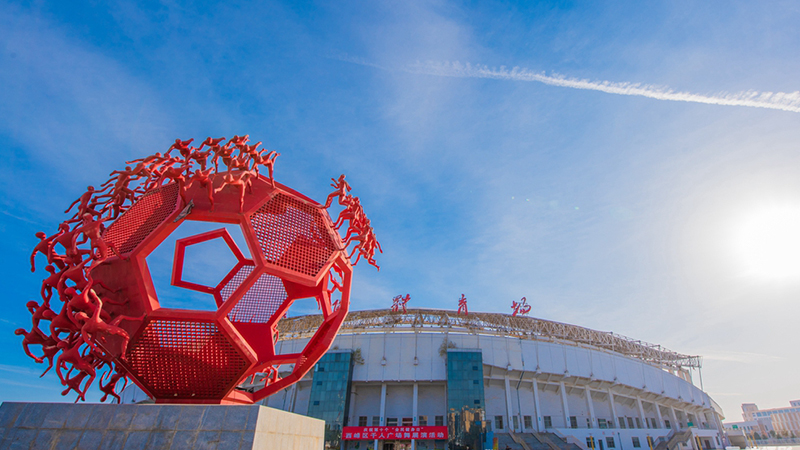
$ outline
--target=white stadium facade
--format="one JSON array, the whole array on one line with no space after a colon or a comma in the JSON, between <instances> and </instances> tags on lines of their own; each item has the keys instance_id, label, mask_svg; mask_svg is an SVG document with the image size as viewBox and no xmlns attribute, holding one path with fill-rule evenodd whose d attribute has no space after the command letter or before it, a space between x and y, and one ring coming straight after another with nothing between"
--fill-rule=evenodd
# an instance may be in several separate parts
<instances>
[{"instance_id":1,"label":"white stadium facade","mask_svg":"<svg viewBox=\"0 0 800 450\"><path fill-rule=\"evenodd\" d=\"M495 448L558 450L708 449L725 447L721 409L708 395L692 383L691 370L700 367L701 357L679 354L654 345L606 332L534 318L490 313L459 315L455 311L411 309L405 312L378 310L350 312L330 351L302 381L264 400L265 405L326 420L326 448L385 450ZM280 354L300 352L321 322L321 315L282 319L279 324L280 338L275 347Z\"/></svg>"}]
</instances>

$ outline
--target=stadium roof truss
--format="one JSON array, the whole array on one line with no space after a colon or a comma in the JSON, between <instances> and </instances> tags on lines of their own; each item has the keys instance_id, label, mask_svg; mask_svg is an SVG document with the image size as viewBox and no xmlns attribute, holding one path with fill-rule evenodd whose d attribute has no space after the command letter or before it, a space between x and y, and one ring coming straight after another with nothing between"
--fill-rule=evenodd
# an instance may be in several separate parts
<instances>
[{"instance_id":1,"label":"stadium roof truss","mask_svg":"<svg viewBox=\"0 0 800 450\"><path fill-rule=\"evenodd\" d=\"M383 310L351 311L346 318L339 334L418 331L426 327L446 328L453 331L475 334L500 335L533 340L560 341L593 347L618 353L641 360L668 370L683 370L702 367L702 357L680 354L657 345L630 338L611 332L598 331L578 326L529 317L495 313L475 313L471 312L467 315L460 315L453 311L421 309L409 309L405 312L395 312L387 309ZM285 318L278 323L280 340L311 337L322 321L322 315L309 315L292 318Z\"/></svg>"}]
</instances>

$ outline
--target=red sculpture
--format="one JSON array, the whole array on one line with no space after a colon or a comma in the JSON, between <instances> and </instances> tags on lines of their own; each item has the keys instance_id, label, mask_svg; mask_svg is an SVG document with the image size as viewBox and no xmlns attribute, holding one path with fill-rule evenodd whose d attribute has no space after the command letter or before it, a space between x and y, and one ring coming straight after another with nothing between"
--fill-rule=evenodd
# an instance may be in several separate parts
<instances>
[{"instance_id":1,"label":"red sculpture","mask_svg":"<svg viewBox=\"0 0 800 450\"><path fill-rule=\"evenodd\" d=\"M381 249L357 197L351 197L343 175L334 183L343 209L336 221L339 227L348 221L348 238L342 239L326 210L336 195L332 195L324 206L273 180L273 165L279 153L248 145L248 135L205 140L195 149L191 140L178 140L165 152L132 161L124 170L114 171L98 191L90 186L66 211L79 210L50 237L41 231L31 257L32 270L39 253L46 259L46 275L41 285L41 302L29 301L27 306L32 315L32 328L14 331L23 337L23 350L38 363L53 362L66 394L74 390L82 401L90 385L97 379L104 397L119 401L117 388L131 380L159 403L253 403L300 380L329 348L348 311L353 267L362 256L375 267L374 252ZM161 307L145 259L185 220L238 224L252 256L247 259L224 228L177 240L171 283L180 287L213 295L217 307L210 311L190 311ZM185 281L183 272L186 247L214 239L223 239L238 262L215 287ZM296 299L315 298L323 315L323 323L301 353L277 354L277 325ZM248 378L265 380L262 385L250 390L233 389ZM267 166L269 177L258 174L260 165ZM410 295L400 302L405 312ZM348 256L350 241L358 241ZM181 156L169 156L176 149ZM219 172L220 160L226 167Z\"/></svg>"},{"instance_id":2,"label":"red sculpture","mask_svg":"<svg viewBox=\"0 0 800 450\"><path fill-rule=\"evenodd\" d=\"M402 308L402 313L406 314L407 310L406 306L410 299L410 294L406 294L406 296L399 295L393 298L393 303L391 309L394 312L399 312Z\"/></svg>"},{"instance_id":3,"label":"red sculpture","mask_svg":"<svg viewBox=\"0 0 800 450\"><path fill-rule=\"evenodd\" d=\"M458 309L457 314L461 314L468 315L467 302L467 300L464 294L462 293L461 297L458 301Z\"/></svg>"},{"instance_id":4,"label":"red sculpture","mask_svg":"<svg viewBox=\"0 0 800 450\"><path fill-rule=\"evenodd\" d=\"M513 311L512 316L523 315L527 315L531 309L531 305L528 305L526 297L522 297L520 301L521 302L513 301L511 307Z\"/></svg>"}]
</instances>

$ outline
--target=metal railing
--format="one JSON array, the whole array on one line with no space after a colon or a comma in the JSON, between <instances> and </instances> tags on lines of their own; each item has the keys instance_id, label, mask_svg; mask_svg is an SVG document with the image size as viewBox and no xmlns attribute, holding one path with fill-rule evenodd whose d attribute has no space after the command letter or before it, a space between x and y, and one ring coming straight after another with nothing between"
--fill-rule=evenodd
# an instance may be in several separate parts
<instances>
[{"instance_id":1,"label":"metal railing","mask_svg":"<svg viewBox=\"0 0 800 450\"><path fill-rule=\"evenodd\" d=\"M454 311L421 309L409 309L405 312L394 312L386 310L351 311L340 329L340 334L420 331L425 328L446 328L451 331L515 337L523 339L554 341L564 341L612 351L670 369L683 370L702 367L702 357L682 354L671 351L661 346L630 338L615 333L594 330L583 327L535 318L495 313L471 313L462 316ZM321 314L282 319L278 325L280 340L311 337L323 321Z\"/></svg>"}]
</instances>

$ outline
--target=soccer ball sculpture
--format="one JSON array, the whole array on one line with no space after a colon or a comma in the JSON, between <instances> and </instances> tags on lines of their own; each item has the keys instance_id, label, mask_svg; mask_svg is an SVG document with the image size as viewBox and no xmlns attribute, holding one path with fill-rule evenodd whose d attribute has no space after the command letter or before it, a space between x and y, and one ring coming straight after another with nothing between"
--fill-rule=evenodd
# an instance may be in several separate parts
<instances>
[{"instance_id":1,"label":"soccer ball sculpture","mask_svg":"<svg viewBox=\"0 0 800 450\"><path fill-rule=\"evenodd\" d=\"M42 302L27 302L34 322L30 331L20 328L25 352L38 363L49 362L46 372L54 366L67 395L72 390L84 401L87 389L97 379L105 401L110 396L119 401L117 390L130 379L158 403L253 403L301 379L329 348L348 311L353 267L362 257L377 268L373 253L381 250L358 198L350 195L344 175L332 181L334 189L324 206L273 180L273 169L278 153L259 149L260 143L249 145L247 135L228 140L207 138L198 148L178 139L167 152L132 161L97 190L91 187L68 208L79 210L51 236L38 232L39 242L31 256L32 271L40 254L46 258L48 275L41 286ZM252 258L247 259L224 228L177 240L172 273L172 285L213 295L217 308L212 311L181 310L161 307L145 259L185 220L239 225ZM186 282L183 268L186 247L222 238L238 261L216 286ZM296 299L315 298L324 321L302 352L293 354L277 354L278 325ZM327 211L335 199L342 208L334 224ZM249 377L255 389L237 389ZM337 231L348 221L344 240ZM40 344L41 357L30 349ZM348 255L348 244L356 243ZM265 167L269 176L259 173Z\"/></svg>"}]
</instances>

